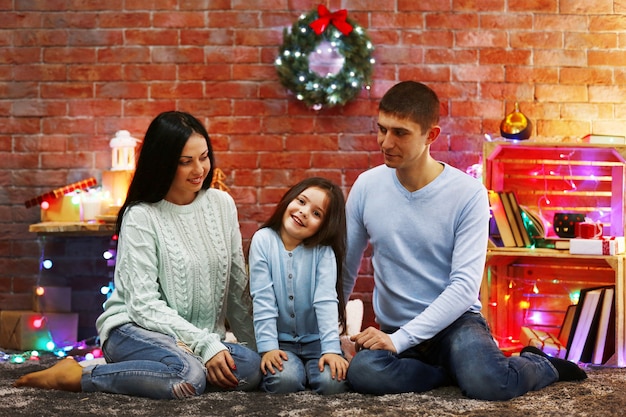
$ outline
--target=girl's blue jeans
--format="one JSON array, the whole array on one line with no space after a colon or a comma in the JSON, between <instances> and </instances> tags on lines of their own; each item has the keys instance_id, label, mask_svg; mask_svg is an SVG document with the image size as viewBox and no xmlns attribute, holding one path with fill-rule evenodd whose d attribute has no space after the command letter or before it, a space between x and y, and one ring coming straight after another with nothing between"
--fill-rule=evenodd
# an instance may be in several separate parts
<instances>
[{"instance_id":1,"label":"girl's blue jeans","mask_svg":"<svg viewBox=\"0 0 626 417\"><path fill-rule=\"evenodd\" d=\"M521 395L532 390L538 390L558 380L558 372L545 357L530 353L525 353L516 357L506 357L498 348L492 337L487 324L482 315L468 312L431 339L400 354L395 354L385 350L361 350L353 357L348 370L348 380L355 391L378 395L391 393L422 392L446 385L457 384L465 396L476 399L489 400L507 400Z\"/></svg>"},{"instance_id":2,"label":"girl's blue jeans","mask_svg":"<svg viewBox=\"0 0 626 417\"><path fill-rule=\"evenodd\" d=\"M106 364L85 366L80 384L84 392L107 392L161 399L179 399L203 393L207 389L206 369L200 358L192 353L188 348L179 346L172 336L148 330L133 324L124 324L112 330L103 347ZM257 353L241 345L225 343L236 364L235 374L239 380L238 390L253 390L257 388L262 376L260 369L260 358Z\"/></svg>"},{"instance_id":3,"label":"girl's blue jeans","mask_svg":"<svg viewBox=\"0 0 626 417\"><path fill-rule=\"evenodd\" d=\"M319 341L307 343L279 342L279 348L288 354L288 360L283 360L283 371L275 370L275 375L268 371L263 377L261 384L261 389L266 392L273 393L289 393L303 391L308 387L316 393L325 395L345 392L349 390L349 386L346 380L338 381L336 377L332 379L330 367L326 364L322 373L317 365L321 356L321 348Z\"/></svg>"}]
</instances>

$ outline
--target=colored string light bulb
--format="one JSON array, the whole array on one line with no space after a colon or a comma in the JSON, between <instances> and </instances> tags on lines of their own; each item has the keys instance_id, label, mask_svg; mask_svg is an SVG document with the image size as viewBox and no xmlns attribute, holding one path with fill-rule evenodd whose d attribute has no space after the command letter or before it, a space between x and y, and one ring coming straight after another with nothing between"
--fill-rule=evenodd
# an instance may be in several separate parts
<instances>
[{"instance_id":1,"label":"colored string light bulb","mask_svg":"<svg viewBox=\"0 0 626 417\"><path fill-rule=\"evenodd\" d=\"M37 329L41 329L43 325L44 319L43 317L34 317L31 323L33 328Z\"/></svg>"}]
</instances>

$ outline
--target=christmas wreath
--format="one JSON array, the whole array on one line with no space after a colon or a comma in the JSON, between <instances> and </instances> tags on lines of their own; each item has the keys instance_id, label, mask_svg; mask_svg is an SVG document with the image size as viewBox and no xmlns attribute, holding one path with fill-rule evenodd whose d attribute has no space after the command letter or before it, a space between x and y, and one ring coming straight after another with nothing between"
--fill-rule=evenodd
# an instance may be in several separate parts
<instances>
[{"instance_id":1,"label":"christmas wreath","mask_svg":"<svg viewBox=\"0 0 626 417\"><path fill-rule=\"evenodd\" d=\"M368 89L374 61L372 55L374 48L364 29L347 17L347 10L342 10L332 13L321 4L317 9L301 17L293 25L289 32L286 27L283 33L283 43L275 63L276 68L281 84L291 91L297 98L313 109L318 110L324 106L331 107L345 104L359 94L364 85Z\"/></svg>"}]
</instances>

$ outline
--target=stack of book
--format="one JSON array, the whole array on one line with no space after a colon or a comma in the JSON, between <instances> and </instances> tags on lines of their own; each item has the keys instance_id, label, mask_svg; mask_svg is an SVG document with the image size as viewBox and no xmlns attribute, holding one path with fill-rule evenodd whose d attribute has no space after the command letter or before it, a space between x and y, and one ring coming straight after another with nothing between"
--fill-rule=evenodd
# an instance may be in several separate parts
<instances>
[{"instance_id":1,"label":"stack of book","mask_svg":"<svg viewBox=\"0 0 626 417\"><path fill-rule=\"evenodd\" d=\"M615 285L581 289L579 303L568 308L559 336L561 343L566 343L567 351L566 359L570 361L597 364L604 364L615 354Z\"/></svg>"},{"instance_id":2,"label":"stack of book","mask_svg":"<svg viewBox=\"0 0 626 417\"><path fill-rule=\"evenodd\" d=\"M532 247L568 250L570 241L569 239L553 237L547 237L545 223L539 215L527 207L520 205L514 191L499 191L489 190L489 199L492 216L492 224L490 228L490 239L495 246L508 247L528 248Z\"/></svg>"},{"instance_id":3,"label":"stack of book","mask_svg":"<svg viewBox=\"0 0 626 417\"><path fill-rule=\"evenodd\" d=\"M511 191L498 191L489 190L489 199L492 215L496 228L490 233L492 240L495 239L497 246L511 247L532 247L536 238L545 235L544 227L542 222L529 212L523 209L519 204L515 193Z\"/></svg>"}]
</instances>

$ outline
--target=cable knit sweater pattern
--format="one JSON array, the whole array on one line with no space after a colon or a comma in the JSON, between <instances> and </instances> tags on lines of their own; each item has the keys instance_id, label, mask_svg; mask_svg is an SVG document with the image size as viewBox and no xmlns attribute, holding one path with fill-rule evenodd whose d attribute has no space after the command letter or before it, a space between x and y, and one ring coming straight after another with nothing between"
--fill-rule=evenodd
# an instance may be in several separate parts
<instances>
[{"instance_id":1,"label":"cable knit sweater pattern","mask_svg":"<svg viewBox=\"0 0 626 417\"><path fill-rule=\"evenodd\" d=\"M225 322L227 318L237 339L256 350L251 314L251 302L248 290L248 282L235 204L230 195L220 190L211 189L200 192L192 204L180 206L162 200L156 203L141 203L128 209L124 217L119 238L115 274L115 290L105 305L105 310L96 323L103 344L112 328L131 322L148 329L171 335L186 345L205 362L226 347L221 342L225 336Z\"/></svg>"}]
</instances>

